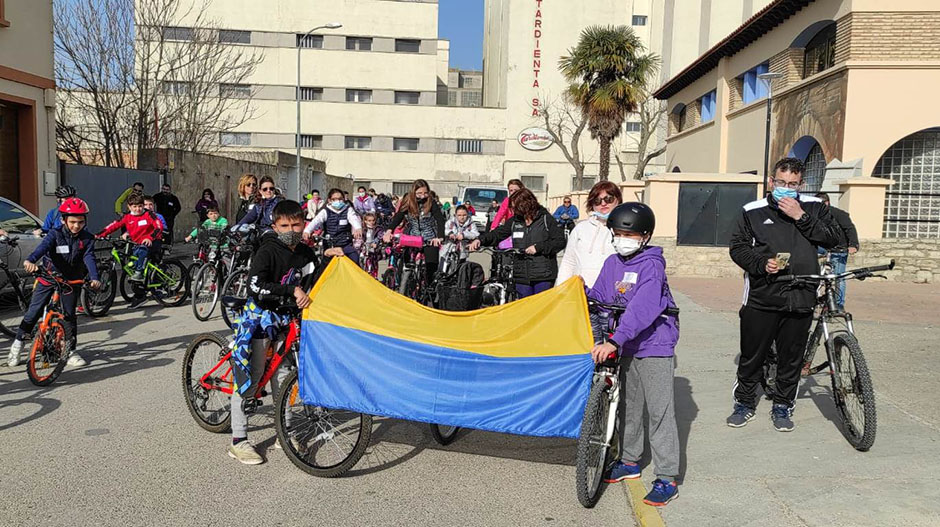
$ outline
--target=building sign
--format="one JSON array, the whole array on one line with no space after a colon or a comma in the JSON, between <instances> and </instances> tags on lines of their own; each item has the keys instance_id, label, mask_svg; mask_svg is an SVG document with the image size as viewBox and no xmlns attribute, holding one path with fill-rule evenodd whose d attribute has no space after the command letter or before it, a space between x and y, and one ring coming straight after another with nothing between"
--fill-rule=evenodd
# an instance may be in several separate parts
<instances>
[{"instance_id":1,"label":"building sign","mask_svg":"<svg viewBox=\"0 0 940 527\"><path fill-rule=\"evenodd\" d=\"M543 0L535 0L535 10L533 26L534 47L533 54L533 81L532 88L537 90L540 86L539 81L539 75L541 67L541 52L540 43L542 35L542 20L541 5ZM537 91L535 96L532 100L532 117L539 117L540 103Z\"/></svg>"},{"instance_id":2,"label":"building sign","mask_svg":"<svg viewBox=\"0 0 940 527\"><path fill-rule=\"evenodd\" d=\"M519 144L524 148L531 151L540 151L548 149L555 142L548 131L542 128L532 127L524 130L519 134L518 139Z\"/></svg>"}]
</instances>

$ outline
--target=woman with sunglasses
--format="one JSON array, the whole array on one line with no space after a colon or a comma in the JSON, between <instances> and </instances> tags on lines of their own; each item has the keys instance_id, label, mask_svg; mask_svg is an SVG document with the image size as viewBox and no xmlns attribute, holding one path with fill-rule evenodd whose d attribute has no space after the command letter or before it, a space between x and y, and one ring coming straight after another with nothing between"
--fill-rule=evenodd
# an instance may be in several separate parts
<instances>
[{"instance_id":1,"label":"woman with sunglasses","mask_svg":"<svg viewBox=\"0 0 940 527\"><path fill-rule=\"evenodd\" d=\"M586 206L590 216L588 220L577 223L570 233L555 283L559 285L573 276L581 276L588 288L593 286L607 257L615 253L612 243L612 235L606 224L607 218L611 211L622 202L622 193L617 185L607 180L594 185L589 193Z\"/></svg>"},{"instance_id":2,"label":"woman with sunglasses","mask_svg":"<svg viewBox=\"0 0 940 527\"><path fill-rule=\"evenodd\" d=\"M245 174L240 179L238 185L238 195L240 199L240 204L235 217L236 223L243 218L255 207L256 199L259 195L258 190L258 179L252 174Z\"/></svg>"},{"instance_id":3,"label":"woman with sunglasses","mask_svg":"<svg viewBox=\"0 0 940 527\"><path fill-rule=\"evenodd\" d=\"M277 195L276 188L273 178L269 176L263 176L260 180L260 194L255 204L243 218L237 222L236 227L244 225L254 224L258 228L264 230L270 230L273 223L273 212L274 208L283 198Z\"/></svg>"}]
</instances>

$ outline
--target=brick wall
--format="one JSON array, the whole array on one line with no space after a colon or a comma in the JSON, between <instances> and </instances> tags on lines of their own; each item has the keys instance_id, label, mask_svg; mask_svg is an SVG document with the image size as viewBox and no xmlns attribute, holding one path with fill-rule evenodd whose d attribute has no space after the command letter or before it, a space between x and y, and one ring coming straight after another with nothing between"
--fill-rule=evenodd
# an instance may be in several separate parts
<instances>
[{"instance_id":1,"label":"brick wall","mask_svg":"<svg viewBox=\"0 0 940 527\"><path fill-rule=\"evenodd\" d=\"M940 283L940 240L904 239L886 239L882 240L862 240L859 253L849 258L848 268L854 268L886 264L893 258L896 263L895 270L883 273L892 281L923 283ZM662 247L667 264L667 273L673 276L696 277L733 278L742 276L742 271L731 259L727 247L676 246L676 238L657 238L652 239L652 244Z\"/></svg>"},{"instance_id":2,"label":"brick wall","mask_svg":"<svg viewBox=\"0 0 940 527\"><path fill-rule=\"evenodd\" d=\"M940 12L855 12L839 21L840 29L844 26L850 31L850 37L845 43L839 34L836 62L847 59L854 60L940 60ZM845 51L840 52L843 46Z\"/></svg>"},{"instance_id":3,"label":"brick wall","mask_svg":"<svg viewBox=\"0 0 940 527\"><path fill-rule=\"evenodd\" d=\"M778 92L786 88L794 85L802 80L804 57L804 48L789 48L778 53L770 58L769 63L769 71L775 73L783 73L784 77L775 82L775 91Z\"/></svg>"}]
</instances>

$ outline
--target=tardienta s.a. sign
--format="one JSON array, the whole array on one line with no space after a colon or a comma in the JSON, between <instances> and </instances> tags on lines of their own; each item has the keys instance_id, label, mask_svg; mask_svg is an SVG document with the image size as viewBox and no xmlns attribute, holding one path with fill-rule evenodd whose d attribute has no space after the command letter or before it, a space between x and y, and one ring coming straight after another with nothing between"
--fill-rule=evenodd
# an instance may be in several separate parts
<instances>
[{"instance_id":1,"label":"tardienta s.a. sign","mask_svg":"<svg viewBox=\"0 0 940 527\"><path fill-rule=\"evenodd\" d=\"M524 148L531 151L540 151L548 149L554 142L548 131L542 128L534 127L522 130L518 137L519 144Z\"/></svg>"}]
</instances>

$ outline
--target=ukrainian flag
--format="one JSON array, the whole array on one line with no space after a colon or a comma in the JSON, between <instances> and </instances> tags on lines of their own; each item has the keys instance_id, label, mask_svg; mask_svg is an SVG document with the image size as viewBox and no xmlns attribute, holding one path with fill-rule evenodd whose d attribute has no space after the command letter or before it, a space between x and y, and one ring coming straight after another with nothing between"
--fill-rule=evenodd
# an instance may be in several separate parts
<instances>
[{"instance_id":1,"label":"ukrainian flag","mask_svg":"<svg viewBox=\"0 0 940 527\"><path fill-rule=\"evenodd\" d=\"M306 404L345 409L368 414L500 432L537 436L578 437L593 370L590 353L592 338L583 284L575 278L550 291L501 306L469 312L447 312L425 307L386 288L346 258L333 258L310 294L313 303L303 313L299 372L301 397Z\"/></svg>"}]
</instances>

